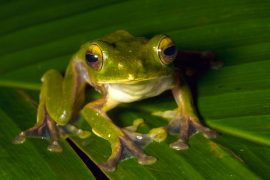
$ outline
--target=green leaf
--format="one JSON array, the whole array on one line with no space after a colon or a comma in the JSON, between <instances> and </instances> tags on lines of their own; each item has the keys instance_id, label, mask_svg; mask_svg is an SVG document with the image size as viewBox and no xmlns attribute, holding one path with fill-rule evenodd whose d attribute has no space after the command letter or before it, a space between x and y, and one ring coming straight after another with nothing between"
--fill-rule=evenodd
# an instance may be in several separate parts
<instances>
[{"instance_id":1,"label":"green leaf","mask_svg":"<svg viewBox=\"0 0 270 180\"><path fill-rule=\"evenodd\" d=\"M95 0L90 2L86 0L74 1L51 1L37 2L33 0L22 1L12 1L1 2L0 11L0 86L10 87L0 89L0 152L0 178L16 178L24 176L34 179L38 178L88 178L92 177L81 161L67 143L63 142L65 151L61 154L54 154L46 151L47 141L42 141L38 139L29 139L25 144L18 146L10 143L19 131L31 127L35 122L35 105L38 92L20 90L16 88L23 88L38 90L40 86L40 79L43 73L51 68L64 72L70 57L86 41L97 38L118 29L125 29L137 36L144 36L149 37L158 33L167 33L174 39L179 49L196 50L211 50L216 54L217 58L225 62L224 67L218 70L210 70L201 77L196 85L196 102L200 114L206 124L219 132L220 136L215 140L208 140L198 134L190 138L190 150L177 152L169 148L168 144L177 137L170 136L166 142L149 144L145 149L146 153L156 156L159 160L153 166L140 166L134 158L123 160L119 165L117 171L112 173L104 172L111 179L163 179L167 178L176 179L269 179L270 161L269 157L270 133L270 70L269 32L270 28L270 2L265 0L252 1L248 0L192 1L184 0L178 1L146 0L123 1L111 0L105 1ZM150 115L154 111L164 110L176 107L170 94L165 94L160 97L126 105L113 110L110 114L119 126L127 126L136 118L144 118L149 128L166 124L166 120ZM71 139L96 163L106 160L110 153L109 143L97 137L93 136L85 141L75 138ZM83 127L88 125L81 119Z\"/></svg>"}]
</instances>

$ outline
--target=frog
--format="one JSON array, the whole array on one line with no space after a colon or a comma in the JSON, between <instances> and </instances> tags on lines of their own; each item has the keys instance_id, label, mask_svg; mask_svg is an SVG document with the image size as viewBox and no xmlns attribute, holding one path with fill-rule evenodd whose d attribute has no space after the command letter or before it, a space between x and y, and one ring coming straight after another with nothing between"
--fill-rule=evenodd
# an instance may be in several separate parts
<instances>
[{"instance_id":1,"label":"frog","mask_svg":"<svg viewBox=\"0 0 270 180\"><path fill-rule=\"evenodd\" d=\"M138 163L144 165L150 165L156 162L156 158L145 153L142 147L138 145L138 142L147 140L161 142L165 140L168 134L173 131L177 132L178 136L176 141L170 144L170 147L176 150L184 150L189 148L188 141L190 135L189 130L191 127L195 130L202 133L206 138L215 138L217 135L216 131L205 126L201 123L194 106L192 94L181 70L173 65L173 62L176 58L178 51L174 41L168 35L162 34L156 35L149 39L142 37L136 37L125 30L118 30L103 37L83 44L76 54L73 55L67 67L64 76L59 71L52 69L48 70L41 78L42 83L37 111L37 121L33 127L23 131L18 134L14 141L15 144L22 144L28 136L44 136L49 137L50 141L48 146L48 150L54 152L61 152L63 149L60 142L60 135L63 130L69 133L73 133L77 135L81 138L88 138L93 133L109 142L111 149L111 153L107 160L98 166L107 171L114 171L124 152L128 152L137 159ZM120 127L115 124L112 118L108 116L108 112L120 105L158 96L166 91L171 91L176 104L176 109L153 113L156 115L166 118L168 122L166 126L158 127L151 129L148 133L142 134L137 132L137 128L144 121L138 120L134 121L133 125L129 127ZM102 95L100 98L86 103L86 86L91 86ZM74 118L80 114L90 126L92 131L78 128L72 123Z\"/></svg>"}]
</instances>

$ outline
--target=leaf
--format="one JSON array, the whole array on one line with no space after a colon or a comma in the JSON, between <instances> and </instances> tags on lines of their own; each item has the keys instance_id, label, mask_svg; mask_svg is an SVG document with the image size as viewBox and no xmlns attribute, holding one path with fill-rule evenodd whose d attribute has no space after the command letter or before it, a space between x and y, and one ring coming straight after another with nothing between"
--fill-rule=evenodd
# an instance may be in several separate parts
<instances>
[{"instance_id":1,"label":"leaf","mask_svg":"<svg viewBox=\"0 0 270 180\"><path fill-rule=\"evenodd\" d=\"M211 70L199 79L195 89L197 95L196 102L200 114L206 124L219 131L220 137L214 141L205 139L199 133L190 139L191 148L187 151L176 152L168 148L168 144L176 138L170 136L166 142L160 143L152 143L146 147L145 151L149 154L154 155L159 159L156 164L149 166L139 166L134 158L122 161L115 173L104 173L112 179L122 179L126 178L135 179L163 179L167 178L184 179L246 179L269 178L269 156L270 98L269 94L270 88L270 53L269 49L270 11L269 1L261 0L254 2L249 0L191 1L184 0L178 1L172 0L168 1L156 0L118 1L114 0L106 1L90 1L84 0L73 2L60 1L38 2L30 0L24 2L16 1L1 2L0 11L0 86L34 89L40 89L40 78L46 70L53 68L63 72L72 53L75 53L83 42L97 38L118 29L125 29L137 36L144 36L149 37L158 33L167 33L174 39L179 49L196 50L212 50L218 58L225 62L225 66L218 70ZM42 158L44 154L52 159L51 164L56 164L53 159L63 155L52 155L45 151L46 142L31 139L23 147L12 145L4 147L20 130L30 127L34 124L35 110L29 107L34 100L27 98L21 94L32 95L29 91L20 91L2 88L0 95L1 103L0 117L2 122L0 136L4 137L0 144L6 152L0 153L9 158L1 163L5 165L0 173L10 173L11 167L10 157L18 158L16 153L11 153L27 148L31 149L33 156L49 168L50 164ZM160 97L120 107L110 114L119 126L129 125L136 117L143 117L150 128L159 126L166 123L163 119L150 115L153 111L169 109L175 107L173 100L169 93ZM94 162L103 162L110 153L109 143L94 136L86 141L71 138ZM37 171L43 177L61 176L67 170L57 169L47 174ZM74 165L81 163L71 150L68 156L63 157L62 161L69 157ZM30 164L28 172L17 170L18 174L31 174L31 169L43 169ZM20 158L28 161L29 155L21 154ZM83 175L87 172L79 168ZM65 143L65 149L71 148ZM20 100L9 98L15 96ZM26 110L21 111L18 105ZM35 92L33 96L37 100Z\"/></svg>"}]
</instances>

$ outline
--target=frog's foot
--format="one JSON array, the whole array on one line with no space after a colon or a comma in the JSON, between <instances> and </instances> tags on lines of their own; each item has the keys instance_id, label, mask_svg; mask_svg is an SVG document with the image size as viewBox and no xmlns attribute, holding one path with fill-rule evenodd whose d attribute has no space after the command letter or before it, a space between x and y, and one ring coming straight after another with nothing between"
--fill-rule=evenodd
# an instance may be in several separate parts
<instances>
[{"instance_id":1,"label":"frog's foot","mask_svg":"<svg viewBox=\"0 0 270 180\"><path fill-rule=\"evenodd\" d=\"M40 134L43 134L41 133L44 127L43 126L43 125L39 127L35 127L35 126L24 131L22 131L17 135L13 141L13 144L21 144L25 142L27 136L40 136L42 138L48 138L46 137Z\"/></svg>"},{"instance_id":2,"label":"frog's foot","mask_svg":"<svg viewBox=\"0 0 270 180\"><path fill-rule=\"evenodd\" d=\"M195 76L196 75L197 76L205 72L210 69L217 69L221 68L224 64L224 62L220 60L218 60L214 53L210 51L181 51L183 50L179 51L177 56L176 59L181 59L181 61L178 61L176 64L177 67L181 67L182 68L185 75L189 77Z\"/></svg>"},{"instance_id":3,"label":"frog's foot","mask_svg":"<svg viewBox=\"0 0 270 180\"><path fill-rule=\"evenodd\" d=\"M138 128L143 124L144 124L144 120L141 118L136 119L134 120L132 125L130 126L125 127L124 129L128 131L134 132L137 131Z\"/></svg>"},{"instance_id":4,"label":"frog's foot","mask_svg":"<svg viewBox=\"0 0 270 180\"><path fill-rule=\"evenodd\" d=\"M158 128L154 128L150 130L147 134L144 134L128 130L128 129L123 128L123 130L129 138L135 142L135 143L139 145L143 145L147 144L152 141L160 142L164 141L167 137L167 132L165 127L160 127Z\"/></svg>"},{"instance_id":5,"label":"frog's foot","mask_svg":"<svg viewBox=\"0 0 270 180\"><path fill-rule=\"evenodd\" d=\"M12 143L16 144L20 144L24 143L27 137L39 137L43 139L50 139L50 143L48 146L48 150L54 152L62 152L62 148L59 141L60 137L60 136L64 138L71 134L73 134L83 139L88 137L92 134L88 131L80 129L75 126L71 124L68 124L64 126L60 126L55 123L52 119L47 117L40 125L38 124L33 127L19 133Z\"/></svg>"},{"instance_id":6,"label":"frog's foot","mask_svg":"<svg viewBox=\"0 0 270 180\"><path fill-rule=\"evenodd\" d=\"M33 127L19 133L13 141L14 144L21 144L25 142L27 136L28 138L28 136L41 137L42 139L49 138L46 135L47 129L45 120L42 124L37 124Z\"/></svg>"},{"instance_id":7,"label":"frog's foot","mask_svg":"<svg viewBox=\"0 0 270 180\"><path fill-rule=\"evenodd\" d=\"M73 135L77 136L82 139L84 139L88 138L91 134L91 132L86 130L81 129L72 124L67 124L63 126L58 126L58 129L59 127L61 137L65 138L69 136L69 135Z\"/></svg>"},{"instance_id":8,"label":"frog's foot","mask_svg":"<svg viewBox=\"0 0 270 180\"><path fill-rule=\"evenodd\" d=\"M134 119L133 125L123 128L122 129L130 139L132 139L135 143L140 145L144 145L152 141L153 140L157 142L160 142L165 140L167 136L166 128L162 127L158 128L154 128L149 131L149 133L145 134L140 133L136 132L139 126L140 126L145 123L143 119L136 119L135 121Z\"/></svg>"},{"instance_id":9,"label":"frog's foot","mask_svg":"<svg viewBox=\"0 0 270 180\"><path fill-rule=\"evenodd\" d=\"M62 148L59 142L59 134L58 129L55 122L50 118L47 116L45 120L41 123L37 124L33 127L19 133L12 143L17 144L21 144L25 142L27 136L28 137L40 137L43 139L50 139L50 143L47 149L50 151L57 152L61 152L62 150Z\"/></svg>"},{"instance_id":10,"label":"frog's foot","mask_svg":"<svg viewBox=\"0 0 270 180\"><path fill-rule=\"evenodd\" d=\"M195 130L200 132L203 133L204 136L208 138L215 138L218 136L217 135L216 131L215 131L203 126L204 125L200 124L197 118L198 117L185 116L187 117L184 117L177 119L171 121L167 128L169 132L181 131L180 132L180 136L178 140L170 144L170 147L176 150L184 150L189 148L188 144L187 143L190 133L190 130Z\"/></svg>"},{"instance_id":11,"label":"frog's foot","mask_svg":"<svg viewBox=\"0 0 270 180\"><path fill-rule=\"evenodd\" d=\"M208 138L215 138L217 135L216 131L210 129L206 127L199 123L199 119L194 115L190 116L188 112L183 116L179 116L179 112L176 108L175 110L162 111L154 112L153 115L159 116L169 120L170 122L166 129L169 133L173 134L177 133L178 135L180 132L180 138L175 142L170 145L170 147L177 150L181 150L188 149L189 147L187 143L189 137L194 131L195 130L203 133L204 136ZM174 119L176 118L174 117L180 117L178 118Z\"/></svg>"},{"instance_id":12,"label":"frog's foot","mask_svg":"<svg viewBox=\"0 0 270 180\"><path fill-rule=\"evenodd\" d=\"M217 69L221 68L224 64L224 62L216 59L216 58L215 54L211 51L201 51L203 52L199 52L200 56L200 57L204 62L205 60L205 64L208 60L209 66L212 69Z\"/></svg>"},{"instance_id":13,"label":"frog's foot","mask_svg":"<svg viewBox=\"0 0 270 180\"><path fill-rule=\"evenodd\" d=\"M132 155L136 157L138 159L138 163L144 165L148 165L152 164L156 162L156 158L145 154L142 149L142 146L154 140L155 141L160 142L166 139L167 135L166 129L162 127L163 128L157 128L151 129L149 133L145 134L140 133L136 132L139 126L143 124L144 123L143 119L136 119L133 123L133 125L126 127L121 129L124 135L120 137L115 141L111 141L112 154L111 155L107 162L103 163L102 162L99 166L102 168L107 171L114 171L117 164L119 160L124 158L128 155Z\"/></svg>"},{"instance_id":14,"label":"frog's foot","mask_svg":"<svg viewBox=\"0 0 270 180\"><path fill-rule=\"evenodd\" d=\"M120 137L117 138L117 139L110 142L111 143L112 153L107 162L99 164L100 165L98 166L107 171L114 171L119 160L123 158L128 154L130 155L130 154L134 156L138 159L138 163L144 165L148 165L152 164L156 162L156 158L155 157L146 155L141 148L137 146L137 144L124 133L124 135Z\"/></svg>"}]
</instances>

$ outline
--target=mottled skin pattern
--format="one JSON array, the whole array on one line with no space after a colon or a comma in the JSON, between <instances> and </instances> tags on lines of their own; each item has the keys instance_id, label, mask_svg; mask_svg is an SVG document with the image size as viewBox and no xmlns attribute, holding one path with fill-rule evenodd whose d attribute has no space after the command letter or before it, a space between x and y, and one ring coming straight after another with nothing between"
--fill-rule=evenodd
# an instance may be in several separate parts
<instances>
[{"instance_id":1,"label":"mottled skin pattern","mask_svg":"<svg viewBox=\"0 0 270 180\"><path fill-rule=\"evenodd\" d=\"M143 141L154 140L159 142L165 140L168 131L175 130L179 131L179 139L170 145L171 148L178 150L187 149L188 133L190 126L201 132L207 137L215 137L216 133L200 124L192 103L192 97L190 91L183 78L180 71L173 67L172 62L175 58L177 53L176 48L172 40L167 35L157 35L148 40L144 38L135 37L125 31L121 30L100 39L83 44L80 49L72 58L66 70L64 78L59 72L52 70L47 71L42 78L42 84L38 109L37 122L34 127L20 133L15 139L14 143L23 143L27 136L43 136L45 131L49 132L50 140L48 150L52 151L61 152L62 148L59 142L59 132L74 133L82 138L86 138L90 135L89 131L77 128L69 122L80 113L89 124L95 134L109 142L111 146L112 152L107 161L98 165L106 170L113 171L121 157L124 148L138 159L138 162L145 165L154 163L156 158L145 154L141 148L136 145L135 141ZM167 118L169 122L167 126L153 129L147 134L140 134L135 131L142 121L135 121L133 127L121 128L117 127L107 115L107 112L122 103L127 103L158 95L167 90L171 90L178 107L174 110L163 112L157 112L154 114ZM85 105L85 86L90 85L102 94L102 98L89 103Z\"/></svg>"}]
</instances>

